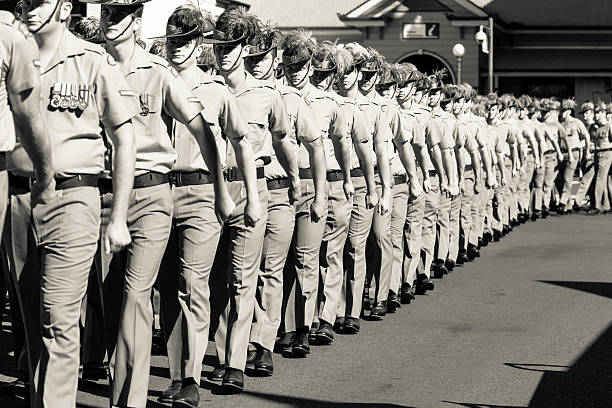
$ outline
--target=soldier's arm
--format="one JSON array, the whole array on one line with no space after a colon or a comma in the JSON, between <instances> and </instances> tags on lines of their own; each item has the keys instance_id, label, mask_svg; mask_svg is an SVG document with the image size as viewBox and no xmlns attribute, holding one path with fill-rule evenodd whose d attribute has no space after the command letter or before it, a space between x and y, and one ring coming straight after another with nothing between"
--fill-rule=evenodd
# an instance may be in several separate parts
<instances>
[{"instance_id":1,"label":"soldier's arm","mask_svg":"<svg viewBox=\"0 0 612 408\"><path fill-rule=\"evenodd\" d=\"M449 182L446 171L442 150L439 144L441 135L441 131L436 121L430 120L427 126L427 133L426 138L427 138L430 151L430 157L438 175L439 181L441 188L447 188ZM424 174L425 178L426 174Z\"/></svg>"},{"instance_id":2,"label":"soldier's arm","mask_svg":"<svg viewBox=\"0 0 612 408\"><path fill-rule=\"evenodd\" d=\"M370 203L367 203L373 206L377 204L378 200L376 191L374 165L372 159L371 153L373 150L373 143L366 125L361 115L356 111L354 115L353 125L351 134L353 144L360 166L364 175Z\"/></svg>"},{"instance_id":3,"label":"soldier's arm","mask_svg":"<svg viewBox=\"0 0 612 408\"><path fill-rule=\"evenodd\" d=\"M464 157L461 153L461 149L465 147L465 142L466 136L464 133L462 126L457 125L454 130L456 142L454 146L454 153L456 160L456 168L457 180L459 187L463 186L465 174L465 161Z\"/></svg>"},{"instance_id":4,"label":"soldier's arm","mask_svg":"<svg viewBox=\"0 0 612 408\"><path fill-rule=\"evenodd\" d=\"M416 157L409 137L402 122L403 119L398 109L396 119L398 125L394 127L395 136L393 140L401 162L405 169L410 181L411 193L415 197L419 195L421 191L418 181L416 166Z\"/></svg>"},{"instance_id":5,"label":"soldier's arm","mask_svg":"<svg viewBox=\"0 0 612 408\"><path fill-rule=\"evenodd\" d=\"M109 127L105 129L113 144L113 202L111 220L121 224L125 224L127 220L127 215L131 192L133 187L136 150L134 131L131 120L117 126Z\"/></svg>"},{"instance_id":6,"label":"soldier's arm","mask_svg":"<svg viewBox=\"0 0 612 408\"><path fill-rule=\"evenodd\" d=\"M288 136L291 131L286 106L279 92L275 94L270 114L270 128L272 136L272 144L276 154L279 163L286 173L291 181L294 194L299 195L301 185L297 160L297 156L294 152L293 142ZM293 197L294 200L299 197Z\"/></svg>"},{"instance_id":7,"label":"soldier's arm","mask_svg":"<svg viewBox=\"0 0 612 408\"><path fill-rule=\"evenodd\" d=\"M327 197L326 192L327 164L322 136L322 132L319 128L313 110L300 99L300 103L295 114L295 127L296 138L303 144L309 155L309 160L310 168L312 173L315 192L314 198L315 208L311 207L311 214L317 218L322 217L325 213Z\"/></svg>"},{"instance_id":8,"label":"soldier's arm","mask_svg":"<svg viewBox=\"0 0 612 408\"><path fill-rule=\"evenodd\" d=\"M390 209L391 201L392 177L390 166L390 159L388 149L388 140L393 137L390 133L390 128L387 120L379 113L376 123L376 127L374 137L374 146L381 183L382 191L381 199L378 207L381 214L385 214Z\"/></svg>"}]
</instances>

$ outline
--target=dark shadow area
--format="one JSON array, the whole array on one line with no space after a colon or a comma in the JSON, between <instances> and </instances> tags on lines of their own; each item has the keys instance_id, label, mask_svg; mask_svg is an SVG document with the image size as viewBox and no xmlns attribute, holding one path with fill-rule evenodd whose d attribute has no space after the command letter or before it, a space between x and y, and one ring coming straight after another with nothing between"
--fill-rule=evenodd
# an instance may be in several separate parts
<instances>
[{"instance_id":1,"label":"dark shadow area","mask_svg":"<svg viewBox=\"0 0 612 408\"><path fill-rule=\"evenodd\" d=\"M169 368L165 367L150 366L150 375L156 376L158 377L170 379L170 377Z\"/></svg>"},{"instance_id":2,"label":"dark shadow area","mask_svg":"<svg viewBox=\"0 0 612 408\"><path fill-rule=\"evenodd\" d=\"M502 405L498 405L482 404L474 403L456 402L443 400L442 402L459 406L469 408L525 408L523 407L516 406Z\"/></svg>"},{"instance_id":3,"label":"dark shadow area","mask_svg":"<svg viewBox=\"0 0 612 408\"><path fill-rule=\"evenodd\" d=\"M570 289L578 290L584 292L593 294L612 299L612 283L608 282L594 282L572 281L556 281L538 280L535 282L545 283L562 287Z\"/></svg>"},{"instance_id":4,"label":"dark shadow area","mask_svg":"<svg viewBox=\"0 0 612 408\"><path fill-rule=\"evenodd\" d=\"M243 394L264 400L277 403L289 404L294 407L303 408L373 408L415 408L410 406L384 403L351 403L345 402L325 401L319 400L278 395L258 392L244 391Z\"/></svg>"},{"instance_id":5,"label":"dark shadow area","mask_svg":"<svg viewBox=\"0 0 612 408\"><path fill-rule=\"evenodd\" d=\"M504 363L504 365L514 368L526 371L543 372L565 372L571 367L565 366L556 365L540 364L534 364L512 363Z\"/></svg>"}]
</instances>

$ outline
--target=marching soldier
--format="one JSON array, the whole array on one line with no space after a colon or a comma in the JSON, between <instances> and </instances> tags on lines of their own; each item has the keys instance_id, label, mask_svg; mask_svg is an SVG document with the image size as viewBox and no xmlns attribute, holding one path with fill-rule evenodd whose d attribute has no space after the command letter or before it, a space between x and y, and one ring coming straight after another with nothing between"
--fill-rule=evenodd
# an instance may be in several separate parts
<instances>
[{"instance_id":1,"label":"marching soldier","mask_svg":"<svg viewBox=\"0 0 612 408\"><path fill-rule=\"evenodd\" d=\"M531 204L530 206L532 211L531 220L534 221L542 215L543 201L543 188L545 172L545 162L547 147L547 140L545 130L546 125L541 120L540 101L533 97L528 107L529 111L529 118L534 130L534 135L537 141L539 152L539 160L540 166L535 168L533 181L531 189Z\"/></svg>"},{"instance_id":2,"label":"marching soldier","mask_svg":"<svg viewBox=\"0 0 612 408\"><path fill-rule=\"evenodd\" d=\"M588 132L582 121L574 117L577 106L574 99L564 99L561 104L561 122L567 134L567 150L566 152L568 159L564 166L562 178L563 184L559 205L557 211L562 214L571 212L572 187L574 178L575 171L581 160L581 140L586 139Z\"/></svg>"},{"instance_id":3,"label":"marching soldier","mask_svg":"<svg viewBox=\"0 0 612 408\"><path fill-rule=\"evenodd\" d=\"M78 39L65 28L72 9L72 2L64 0L28 2L24 4L24 13L27 26L39 44L42 70L42 102L47 108L43 110L43 122L47 127L53 148L57 195L47 203L32 209L32 223L38 239L34 246L28 248L28 259L39 258L42 288L27 296L37 297L41 292L42 310L40 314L42 337L28 333L33 378L34 406L76 406L77 377L79 362L79 338L78 329L80 306L86 290L89 273L98 242L100 215L100 201L97 181L104 164L104 146L100 128L103 124L115 147L114 168L116 178L114 186L115 198L112 204L110 220L102 240L105 253L116 252L131 242L126 220L134 167L132 118L137 114L133 93L117 68L114 59L97 46ZM24 311L26 322L38 322L38 311Z\"/></svg>"},{"instance_id":4,"label":"marching soldier","mask_svg":"<svg viewBox=\"0 0 612 408\"><path fill-rule=\"evenodd\" d=\"M544 115L544 131L548 144L545 153L545 160L544 164L545 168L543 190L543 200L542 217L545 219L554 200L555 181L558 171L558 163L563 160L563 155L559 143L561 130L565 133L561 126L557 126L558 120L557 120L560 103L552 99L543 99L540 104L540 108Z\"/></svg>"},{"instance_id":5,"label":"marching soldier","mask_svg":"<svg viewBox=\"0 0 612 408\"><path fill-rule=\"evenodd\" d=\"M539 169L541 165L541 160L540 143L536 135L538 131L536 127L529 117L529 107L531 103L531 97L524 95L518 99L518 121L523 137L526 143L523 147L524 151L522 162L522 169L518 188L519 200L519 205L522 212L518 215L522 223L529 218L531 197L530 187L533 179L535 171Z\"/></svg>"},{"instance_id":6,"label":"marching soldier","mask_svg":"<svg viewBox=\"0 0 612 408\"><path fill-rule=\"evenodd\" d=\"M595 146L595 152L596 174L594 200L592 207L591 214L595 215L610 212L610 201L608 197L608 176L612 162L612 132L609 121L606 116L607 108L602 101L595 106L595 122L591 127L591 133L593 142Z\"/></svg>"},{"instance_id":7,"label":"marching soldier","mask_svg":"<svg viewBox=\"0 0 612 408\"><path fill-rule=\"evenodd\" d=\"M170 174L172 188L173 210L172 230L161 267L160 278L161 304L172 384L160 399L176 406L197 408L199 401L199 388L202 363L207 346L210 321L209 278L221 232L221 226L215 213L215 190L212 177L203 158L197 142L186 125L174 120L172 139L178 157ZM236 154L237 167L244 173L255 173L253 154L250 143L245 139L250 130L241 115L236 102L221 79L205 73L198 68L198 59L215 24L211 15L193 6L180 6L169 18L166 28L167 54L171 66L176 69L191 91L205 107L203 114L215 137L221 161L225 165L226 145L230 143ZM245 217L248 225L256 223L259 216L257 205L245 207ZM246 191L255 191L254 178L253 185Z\"/></svg>"},{"instance_id":8,"label":"marching soldier","mask_svg":"<svg viewBox=\"0 0 612 408\"><path fill-rule=\"evenodd\" d=\"M219 325L215 335L215 342L220 364L211 375L211 379L222 382L222 387L231 392L241 392L244 385L243 375L246 365L247 353L254 310L255 297L266 227L267 211L262 212L256 225L250 224L241 213L257 196L245 190L249 185L251 176L237 169L236 152L229 148L226 169L226 177L232 199L236 202L237 208L225 224L212 275L219 274L225 285L220 294L222 308ZM247 137L253 148L256 170L258 200L262 209L268 206L269 196L264 167L270 164L273 149L280 164L291 181L289 192L290 201L300 196L300 184L294 145L290 138L291 128L285 104L280 93L269 82L257 80L246 71L244 58L249 54L248 44L258 35L259 20L241 7L221 13L216 23L214 33L214 50L218 65L229 91L234 95L241 113L251 129Z\"/></svg>"},{"instance_id":9,"label":"marching soldier","mask_svg":"<svg viewBox=\"0 0 612 408\"><path fill-rule=\"evenodd\" d=\"M579 188L576 194L573 207L574 211L578 211L584 208L583 205L587 192L592 198L592 194L589 193L592 189L592 186L595 174L594 151L594 146L591 139L591 128L594 123L594 113L595 107L593 103L587 100L581 107L580 113L583 115L583 123L587 130L587 132L584 136L585 147L584 152L584 156L582 162L582 176ZM594 208L593 203L591 199L591 208Z\"/></svg>"}]
</instances>

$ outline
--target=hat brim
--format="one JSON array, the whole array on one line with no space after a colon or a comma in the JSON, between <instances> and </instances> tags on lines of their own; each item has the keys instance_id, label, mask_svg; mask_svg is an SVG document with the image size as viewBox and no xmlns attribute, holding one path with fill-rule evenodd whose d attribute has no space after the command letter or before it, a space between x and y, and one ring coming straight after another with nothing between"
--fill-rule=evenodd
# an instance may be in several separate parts
<instances>
[{"instance_id":1,"label":"hat brim","mask_svg":"<svg viewBox=\"0 0 612 408\"><path fill-rule=\"evenodd\" d=\"M251 58L263 56L267 54L273 50L277 49L277 46L273 46L265 50L262 50L254 52L249 52L249 54L245 57L247 58Z\"/></svg>"},{"instance_id":2,"label":"hat brim","mask_svg":"<svg viewBox=\"0 0 612 408\"><path fill-rule=\"evenodd\" d=\"M85 3L102 5L107 6L127 7L132 6L132 7L136 6L140 6L152 0L137 0L132 3L115 3L114 0L79 0L80 2Z\"/></svg>"},{"instance_id":3,"label":"hat brim","mask_svg":"<svg viewBox=\"0 0 612 408\"><path fill-rule=\"evenodd\" d=\"M434 93L440 91L444 90L443 89L442 87L433 87L428 90L429 93Z\"/></svg>"},{"instance_id":4,"label":"hat brim","mask_svg":"<svg viewBox=\"0 0 612 408\"><path fill-rule=\"evenodd\" d=\"M201 41L206 44L223 45L240 44L238 43L244 42L247 36L248 35L244 34L239 38L235 39L223 39L215 38L214 36L210 37L210 36L203 37Z\"/></svg>"},{"instance_id":5,"label":"hat brim","mask_svg":"<svg viewBox=\"0 0 612 408\"><path fill-rule=\"evenodd\" d=\"M337 68L338 67L334 66L330 68L317 67L313 66L314 71L321 72L326 72L330 73L337 70Z\"/></svg>"}]
</instances>

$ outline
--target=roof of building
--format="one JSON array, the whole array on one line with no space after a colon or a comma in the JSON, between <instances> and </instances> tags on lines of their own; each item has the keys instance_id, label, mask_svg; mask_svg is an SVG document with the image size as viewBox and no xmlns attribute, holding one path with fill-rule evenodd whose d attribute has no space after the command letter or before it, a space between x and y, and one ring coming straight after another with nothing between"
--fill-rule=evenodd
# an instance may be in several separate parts
<instances>
[{"instance_id":1,"label":"roof of building","mask_svg":"<svg viewBox=\"0 0 612 408\"><path fill-rule=\"evenodd\" d=\"M354 8L365 1L363 0L252 0L243 0L243 2L250 5L250 11L259 16L262 21L270 21L278 24L282 27L330 28L346 28L346 26L338 17L339 14L343 14Z\"/></svg>"}]
</instances>

